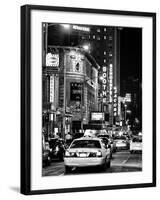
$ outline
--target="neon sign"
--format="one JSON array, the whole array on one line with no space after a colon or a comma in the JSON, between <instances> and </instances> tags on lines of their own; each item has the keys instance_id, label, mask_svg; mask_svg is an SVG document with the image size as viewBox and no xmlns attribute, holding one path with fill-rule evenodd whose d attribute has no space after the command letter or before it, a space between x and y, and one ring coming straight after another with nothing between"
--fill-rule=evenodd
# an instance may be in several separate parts
<instances>
[{"instance_id":1,"label":"neon sign","mask_svg":"<svg viewBox=\"0 0 160 200\"><path fill-rule=\"evenodd\" d=\"M114 65L110 64L109 69L109 102L111 103L113 100L113 66Z\"/></svg>"},{"instance_id":2,"label":"neon sign","mask_svg":"<svg viewBox=\"0 0 160 200\"><path fill-rule=\"evenodd\" d=\"M46 66L57 67L59 66L59 55L57 54L47 53L46 58Z\"/></svg>"},{"instance_id":3,"label":"neon sign","mask_svg":"<svg viewBox=\"0 0 160 200\"><path fill-rule=\"evenodd\" d=\"M89 32L90 30L90 28L89 27L85 27L81 26L73 25L73 29L83 31Z\"/></svg>"},{"instance_id":4,"label":"neon sign","mask_svg":"<svg viewBox=\"0 0 160 200\"><path fill-rule=\"evenodd\" d=\"M102 77L103 78L102 81L102 89L103 103L106 103L107 101L107 67L105 66L103 66L102 71L103 72Z\"/></svg>"},{"instance_id":5,"label":"neon sign","mask_svg":"<svg viewBox=\"0 0 160 200\"><path fill-rule=\"evenodd\" d=\"M54 76L52 76L54 75L50 76L50 102L53 103L54 101Z\"/></svg>"},{"instance_id":6,"label":"neon sign","mask_svg":"<svg viewBox=\"0 0 160 200\"><path fill-rule=\"evenodd\" d=\"M113 115L116 116L117 116L118 112L118 100L117 91L117 87L114 87L113 90Z\"/></svg>"}]
</instances>

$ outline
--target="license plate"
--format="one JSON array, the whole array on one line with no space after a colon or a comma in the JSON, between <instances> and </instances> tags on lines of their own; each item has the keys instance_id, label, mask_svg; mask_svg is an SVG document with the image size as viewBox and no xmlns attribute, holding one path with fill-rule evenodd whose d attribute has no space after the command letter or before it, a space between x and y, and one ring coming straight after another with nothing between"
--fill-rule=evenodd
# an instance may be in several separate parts
<instances>
[{"instance_id":1,"label":"license plate","mask_svg":"<svg viewBox=\"0 0 160 200\"><path fill-rule=\"evenodd\" d=\"M87 156L86 153L81 153L80 152L79 157L86 157Z\"/></svg>"}]
</instances>

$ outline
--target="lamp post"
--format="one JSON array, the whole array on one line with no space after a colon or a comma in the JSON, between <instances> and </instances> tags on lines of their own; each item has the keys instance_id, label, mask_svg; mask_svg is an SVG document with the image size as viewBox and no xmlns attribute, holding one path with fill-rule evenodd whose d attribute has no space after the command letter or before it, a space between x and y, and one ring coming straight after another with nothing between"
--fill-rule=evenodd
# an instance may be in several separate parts
<instances>
[{"instance_id":1,"label":"lamp post","mask_svg":"<svg viewBox=\"0 0 160 200\"><path fill-rule=\"evenodd\" d=\"M126 120L127 108L127 104L125 102L124 107L124 123L126 127Z\"/></svg>"}]
</instances>

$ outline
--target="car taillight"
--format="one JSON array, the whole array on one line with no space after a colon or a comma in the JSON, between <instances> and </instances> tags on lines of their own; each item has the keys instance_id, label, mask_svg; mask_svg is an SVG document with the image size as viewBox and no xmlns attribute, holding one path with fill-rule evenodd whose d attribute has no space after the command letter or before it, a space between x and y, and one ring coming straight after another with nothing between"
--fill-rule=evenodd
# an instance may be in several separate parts
<instances>
[{"instance_id":1,"label":"car taillight","mask_svg":"<svg viewBox=\"0 0 160 200\"><path fill-rule=\"evenodd\" d=\"M94 152L90 152L88 157L102 157L102 152L101 151L98 151Z\"/></svg>"},{"instance_id":2,"label":"car taillight","mask_svg":"<svg viewBox=\"0 0 160 200\"><path fill-rule=\"evenodd\" d=\"M89 155L89 157L96 157L97 156L96 152L91 152Z\"/></svg>"},{"instance_id":3,"label":"car taillight","mask_svg":"<svg viewBox=\"0 0 160 200\"><path fill-rule=\"evenodd\" d=\"M76 157L76 154L73 152L66 151L65 153L65 157Z\"/></svg>"},{"instance_id":4,"label":"car taillight","mask_svg":"<svg viewBox=\"0 0 160 200\"><path fill-rule=\"evenodd\" d=\"M101 151L97 151L96 156L98 157L102 157L102 152Z\"/></svg>"},{"instance_id":5,"label":"car taillight","mask_svg":"<svg viewBox=\"0 0 160 200\"><path fill-rule=\"evenodd\" d=\"M69 151L66 151L65 154L66 157L70 157L70 155Z\"/></svg>"},{"instance_id":6,"label":"car taillight","mask_svg":"<svg viewBox=\"0 0 160 200\"><path fill-rule=\"evenodd\" d=\"M56 145L55 151L59 151L59 147L57 146Z\"/></svg>"}]
</instances>

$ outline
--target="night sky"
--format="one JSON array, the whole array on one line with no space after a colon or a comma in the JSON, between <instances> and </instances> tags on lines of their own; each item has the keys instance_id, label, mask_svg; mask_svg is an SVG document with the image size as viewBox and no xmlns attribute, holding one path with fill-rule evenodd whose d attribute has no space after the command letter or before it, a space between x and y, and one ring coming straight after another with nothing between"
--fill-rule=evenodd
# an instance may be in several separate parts
<instances>
[{"instance_id":1,"label":"night sky","mask_svg":"<svg viewBox=\"0 0 160 200\"><path fill-rule=\"evenodd\" d=\"M120 43L120 72L121 80L127 79L128 77L133 76L141 81L142 79L142 29L140 28L123 28L123 30L121 30Z\"/></svg>"}]
</instances>

